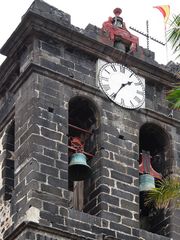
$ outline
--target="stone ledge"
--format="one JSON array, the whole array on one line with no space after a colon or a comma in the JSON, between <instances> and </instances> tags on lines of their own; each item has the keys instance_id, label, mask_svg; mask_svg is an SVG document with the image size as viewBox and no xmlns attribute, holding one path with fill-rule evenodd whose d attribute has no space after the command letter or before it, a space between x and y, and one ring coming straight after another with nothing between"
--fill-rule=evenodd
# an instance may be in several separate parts
<instances>
[{"instance_id":1,"label":"stone ledge","mask_svg":"<svg viewBox=\"0 0 180 240\"><path fill-rule=\"evenodd\" d=\"M160 235L155 234L141 229L140 230L139 234L140 240L152 240L150 239L155 240L171 240L169 239L171 238Z\"/></svg>"},{"instance_id":2,"label":"stone ledge","mask_svg":"<svg viewBox=\"0 0 180 240\"><path fill-rule=\"evenodd\" d=\"M22 222L19 226L10 233L5 236L4 240L12 240L17 238L21 233L27 229L32 229L32 231L37 230L41 231L46 234L47 233L49 233L53 235L54 236L56 235L61 237L65 237L72 240L88 240L88 239L71 233L60 230L59 229L46 226L41 225L37 223L26 221L27 222ZM93 240L91 239L89 239L89 240Z\"/></svg>"}]
</instances>

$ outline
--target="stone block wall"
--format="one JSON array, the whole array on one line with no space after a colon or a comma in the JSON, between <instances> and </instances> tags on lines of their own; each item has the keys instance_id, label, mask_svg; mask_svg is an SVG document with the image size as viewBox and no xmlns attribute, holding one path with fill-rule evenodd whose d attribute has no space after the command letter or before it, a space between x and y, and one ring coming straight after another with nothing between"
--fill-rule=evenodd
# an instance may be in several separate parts
<instances>
[{"instance_id":1,"label":"stone block wall","mask_svg":"<svg viewBox=\"0 0 180 240\"><path fill-rule=\"evenodd\" d=\"M7 229L8 230L12 225L12 220L11 209L12 197L14 186L14 133L14 121L10 121L12 122L8 123L1 133L0 136L0 173L1 171L0 178L0 239L3 239L3 236Z\"/></svg>"},{"instance_id":2,"label":"stone block wall","mask_svg":"<svg viewBox=\"0 0 180 240\"><path fill-rule=\"evenodd\" d=\"M32 74L17 92L17 101L15 106L16 130L16 168L15 207L14 224L33 219L33 221L48 226L57 227L60 229L69 230L72 234L76 234L93 239L99 233L119 238L126 238L133 239L138 238L139 220L139 187L138 156L139 158L138 139L139 123L141 120L139 113L120 109L116 105L112 110L112 103L107 99L102 99L98 96L96 96L97 107L101 113L101 130L100 137L101 149L93 161L97 161L96 165L99 169L95 176L95 185L94 197L97 207L92 216L85 213L79 213L72 209L68 209L69 203L69 197L67 176L68 172L67 144L68 140L67 131L68 116L67 113L69 100L76 95L85 95L92 99L94 98L90 89L88 93L78 88L79 74L84 80L87 79L92 68L95 72L96 61L90 60L90 70L81 68L79 71L75 63L83 62L83 57L75 52L71 52L67 51L65 46L61 47L62 56L54 57L53 46L44 43L40 44L41 53L40 65L46 69L53 72L54 76L50 78L39 74ZM63 68L63 73L61 78L66 78L70 71L74 73L73 87L57 79L58 68ZM91 77L93 81L89 82L85 82L86 86L96 86L96 82L95 78ZM66 60L66 66L62 66L62 62ZM69 64L67 59L73 59L73 63L69 62ZM57 64L51 62L52 57ZM46 52L48 48L51 52ZM42 46L46 46L43 50ZM84 71L84 75L80 72Z\"/></svg>"},{"instance_id":3,"label":"stone block wall","mask_svg":"<svg viewBox=\"0 0 180 240\"><path fill-rule=\"evenodd\" d=\"M11 212L10 214L11 210L10 211L11 207L11 202L10 200L4 201L1 198L0 203L0 239L3 239L4 234L12 225L12 221Z\"/></svg>"}]
</instances>

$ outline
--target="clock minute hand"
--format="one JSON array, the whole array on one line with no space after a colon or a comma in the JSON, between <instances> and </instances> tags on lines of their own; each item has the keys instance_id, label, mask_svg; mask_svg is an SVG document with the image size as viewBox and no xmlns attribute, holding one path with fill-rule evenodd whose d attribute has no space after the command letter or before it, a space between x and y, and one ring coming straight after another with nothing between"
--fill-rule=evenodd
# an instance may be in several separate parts
<instances>
[{"instance_id":1,"label":"clock minute hand","mask_svg":"<svg viewBox=\"0 0 180 240\"><path fill-rule=\"evenodd\" d=\"M115 99L117 95L122 88L126 86L127 85L123 83L116 93L114 93L110 96L113 97Z\"/></svg>"},{"instance_id":2,"label":"clock minute hand","mask_svg":"<svg viewBox=\"0 0 180 240\"><path fill-rule=\"evenodd\" d=\"M123 83L116 93L114 93L110 96L113 97L115 99L120 90L126 86L127 85L131 85L133 83L131 82L126 82L128 83Z\"/></svg>"}]
</instances>

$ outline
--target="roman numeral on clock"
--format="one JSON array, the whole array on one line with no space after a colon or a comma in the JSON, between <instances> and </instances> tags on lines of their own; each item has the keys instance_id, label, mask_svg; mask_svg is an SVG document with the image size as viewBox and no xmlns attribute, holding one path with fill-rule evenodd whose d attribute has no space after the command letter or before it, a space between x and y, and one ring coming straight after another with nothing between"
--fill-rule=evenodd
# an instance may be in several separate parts
<instances>
[{"instance_id":1,"label":"roman numeral on clock","mask_svg":"<svg viewBox=\"0 0 180 240\"><path fill-rule=\"evenodd\" d=\"M141 101L141 99L136 96L135 95L134 100L138 103L142 102Z\"/></svg>"},{"instance_id":2,"label":"roman numeral on clock","mask_svg":"<svg viewBox=\"0 0 180 240\"><path fill-rule=\"evenodd\" d=\"M119 65L120 69L120 72L125 73L125 67L121 65Z\"/></svg>"},{"instance_id":3,"label":"roman numeral on clock","mask_svg":"<svg viewBox=\"0 0 180 240\"><path fill-rule=\"evenodd\" d=\"M121 104L120 102L121 106L122 106L126 105L125 104L124 100L125 99L121 98Z\"/></svg>"},{"instance_id":4,"label":"roman numeral on clock","mask_svg":"<svg viewBox=\"0 0 180 240\"><path fill-rule=\"evenodd\" d=\"M106 91L108 91L110 88L111 87L107 84L102 84L103 89Z\"/></svg>"},{"instance_id":5,"label":"roman numeral on clock","mask_svg":"<svg viewBox=\"0 0 180 240\"><path fill-rule=\"evenodd\" d=\"M130 79L134 73L131 73L129 77Z\"/></svg>"},{"instance_id":6,"label":"roman numeral on clock","mask_svg":"<svg viewBox=\"0 0 180 240\"><path fill-rule=\"evenodd\" d=\"M130 103L133 108L134 106L134 105L132 101L130 99Z\"/></svg>"},{"instance_id":7,"label":"roman numeral on clock","mask_svg":"<svg viewBox=\"0 0 180 240\"><path fill-rule=\"evenodd\" d=\"M117 72L117 70L114 64L111 64L111 68L112 68L114 72Z\"/></svg>"},{"instance_id":8,"label":"roman numeral on clock","mask_svg":"<svg viewBox=\"0 0 180 240\"><path fill-rule=\"evenodd\" d=\"M140 86L141 84L141 82L138 82L133 84L136 86Z\"/></svg>"},{"instance_id":9,"label":"roman numeral on clock","mask_svg":"<svg viewBox=\"0 0 180 240\"><path fill-rule=\"evenodd\" d=\"M110 94L110 97L114 99L115 99L116 95L116 93L112 92L114 93Z\"/></svg>"},{"instance_id":10,"label":"roman numeral on clock","mask_svg":"<svg viewBox=\"0 0 180 240\"><path fill-rule=\"evenodd\" d=\"M106 69L103 70L109 74L111 73Z\"/></svg>"},{"instance_id":11,"label":"roman numeral on clock","mask_svg":"<svg viewBox=\"0 0 180 240\"><path fill-rule=\"evenodd\" d=\"M108 82L109 78L103 77L101 77L101 80L104 81Z\"/></svg>"},{"instance_id":12,"label":"roman numeral on clock","mask_svg":"<svg viewBox=\"0 0 180 240\"><path fill-rule=\"evenodd\" d=\"M136 93L141 95L144 96L144 92L142 91L137 90Z\"/></svg>"}]
</instances>

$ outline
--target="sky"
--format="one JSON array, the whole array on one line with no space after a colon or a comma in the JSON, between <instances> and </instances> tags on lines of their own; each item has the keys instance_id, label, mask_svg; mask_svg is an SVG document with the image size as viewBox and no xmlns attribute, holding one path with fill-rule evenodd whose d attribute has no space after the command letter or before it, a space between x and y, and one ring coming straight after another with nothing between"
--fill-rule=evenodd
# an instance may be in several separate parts
<instances>
[{"instance_id":1,"label":"sky","mask_svg":"<svg viewBox=\"0 0 180 240\"><path fill-rule=\"evenodd\" d=\"M130 29L129 27L132 27L146 33L146 22L148 19L149 27L149 34L154 38L164 43L166 39L165 33L164 20L162 13L157 8L153 8L153 6L170 5L170 16L166 26L168 28L171 19L174 14L180 14L180 7L179 0L88 0L45 0L45 2L71 15L71 24L83 29L90 23L100 28L102 27L102 23L107 20L109 16L114 16L113 11L116 7L120 7L122 10L121 16L127 27L131 33L139 37L140 46L147 48L147 43L146 38ZM0 0L0 49L19 24L23 15L30 6L33 0ZM166 48L160 44L150 40L149 47L151 51L155 52L155 60L161 64L166 64L170 61L179 62L172 53L169 43ZM0 55L0 64L5 60L5 56Z\"/></svg>"}]
</instances>

